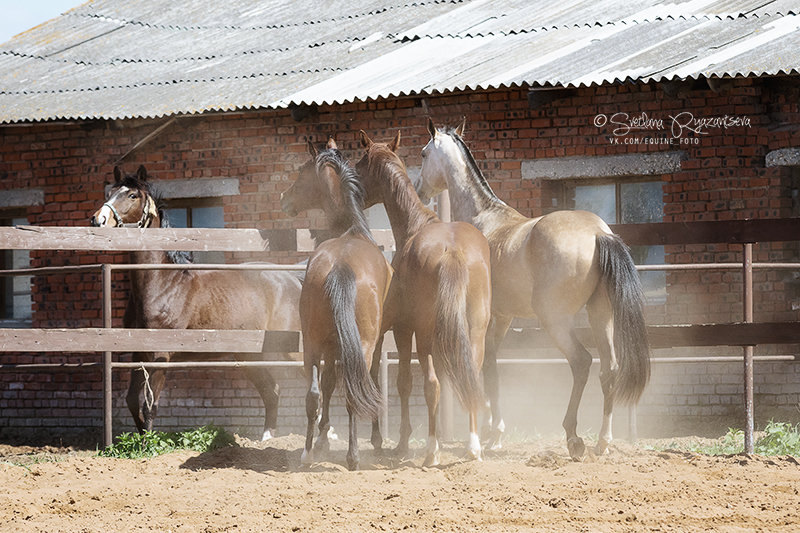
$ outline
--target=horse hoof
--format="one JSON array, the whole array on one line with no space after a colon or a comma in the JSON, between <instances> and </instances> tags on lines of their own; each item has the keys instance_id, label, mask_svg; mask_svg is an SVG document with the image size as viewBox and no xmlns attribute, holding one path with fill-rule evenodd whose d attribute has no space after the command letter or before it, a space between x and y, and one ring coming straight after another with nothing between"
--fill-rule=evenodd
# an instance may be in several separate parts
<instances>
[{"instance_id":1,"label":"horse hoof","mask_svg":"<svg viewBox=\"0 0 800 533\"><path fill-rule=\"evenodd\" d=\"M409 450L408 446L407 445L403 446L399 445L394 449L393 453L396 457L403 458L408 456Z\"/></svg>"},{"instance_id":2,"label":"horse hoof","mask_svg":"<svg viewBox=\"0 0 800 533\"><path fill-rule=\"evenodd\" d=\"M575 437L568 440L567 444L570 457L575 461L581 461L585 454L585 445L583 441L580 437Z\"/></svg>"},{"instance_id":3,"label":"horse hoof","mask_svg":"<svg viewBox=\"0 0 800 533\"><path fill-rule=\"evenodd\" d=\"M469 449L471 450L467 450L467 459L469 460L481 462L482 460L482 454L480 449L477 450L473 450Z\"/></svg>"},{"instance_id":4,"label":"horse hoof","mask_svg":"<svg viewBox=\"0 0 800 533\"><path fill-rule=\"evenodd\" d=\"M274 430L268 429L264 431L264 432L261 439L262 442L267 441L273 438L274 434Z\"/></svg>"},{"instance_id":5,"label":"horse hoof","mask_svg":"<svg viewBox=\"0 0 800 533\"><path fill-rule=\"evenodd\" d=\"M425 467L429 467L438 466L440 463L439 457L438 453L436 454L427 455L424 461L422 466Z\"/></svg>"},{"instance_id":6,"label":"horse hoof","mask_svg":"<svg viewBox=\"0 0 800 533\"><path fill-rule=\"evenodd\" d=\"M330 442L325 438L318 438L314 446L314 450L317 452L325 453L329 452L330 448Z\"/></svg>"},{"instance_id":7,"label":"horse hoof","mask_svg":"<svg viewBox=\"0 0 800 533\"><path fill-rule=\"evenodd\" d=\"M600 456L608 453L609 442L603 439L600 439L594 449L595 455Z\"/></svg>"},{"instance_id":8,"label":"horse hoof","mask_svg":"<svg viewBox=\"0 0 800 533\"><path fill-rule=\"evenodd\" d=\"M313 462L313 451L304 449L302 453L300 461L301 465L308 466L312 464Z\"/></svg>"},{"instance_id":9,"label":"horse hoof","mask_svg":"<svg viewBox=\"0 0 800 533\"><path fill-rule=\"evenodd\" d=\"M357 459L353 459L348 457L347 460L348 465L348 469L351 471L357 471L359 468L359 460Z\"/></svg>"},{"instance_id":10,"label":"horse hoof","mask_svg":"<svg viewBox=\"0 0 800 533\"><path fill-rule=\"evenodd\" d=\"M498 430L493 430L490 435L486 443L486 448L495 451L502 449L502 440L503 432Z\"/></svg>"},{"instance_id":11,"label":"horse hoof","mask_svg":"<svg viewBox=\"0 0 800 533\"><path fill-rule=\"evenodd\" d=\"M467 458L471 460L482 461L482 451L481 447L480 440L477 434L471 433L469 441L467 448Z\"/></svg>"}]
</instances>

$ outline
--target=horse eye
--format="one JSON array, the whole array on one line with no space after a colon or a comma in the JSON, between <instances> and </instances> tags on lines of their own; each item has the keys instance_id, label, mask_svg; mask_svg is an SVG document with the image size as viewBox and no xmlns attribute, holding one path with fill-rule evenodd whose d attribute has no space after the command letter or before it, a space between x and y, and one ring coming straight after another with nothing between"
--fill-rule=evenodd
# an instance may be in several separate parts
<instances>
[{"instance_id":1,"label":"horse eye","mask_svg":"<svg viewBox=\"0 0 800 533\"><path fill-rule=\"evenodd\" d=\"M129 194L129 198L132 199L136 199L137 197L138 196L134 193L130 193L132 194Z\"/></svg>"}]
</instances>

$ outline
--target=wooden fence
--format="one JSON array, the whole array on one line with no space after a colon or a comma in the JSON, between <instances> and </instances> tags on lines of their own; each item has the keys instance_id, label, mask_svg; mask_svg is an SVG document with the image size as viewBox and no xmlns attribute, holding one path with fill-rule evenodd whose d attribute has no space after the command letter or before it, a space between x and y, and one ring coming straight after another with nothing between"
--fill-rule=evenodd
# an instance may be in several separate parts
<instances>
[{"instance_id":1,"label":"wooden fence","mask_svg":"<svg viewBox=\"0 0 800 533\"><path fill-rule=\"evenodd\" d=\"M800 219L777 219L716 222L620 225L612 227L629 245L723 243L743 245L743 262L737 263L639 266L643 270L740 269L743 273L743 320L734 324L701 324L648 326L652 347L704 346L726 345L743 347L746 451L753 452L753 346L760 344L800 343L800 322L753 323L752 274L754 268L800 270L800 263L752 263L752 243L800 240ZM102 272L104 328L48 329L0 329L0 352L102 352L104 384L104 441L107 446L112 440L111 411L112 371L116 368L142 367L142 363L113 362L113 353L139 351L225 352L229 353L290 352L300 350L298 332L229 331L219 330L134 330L111 328L111 275L113 271L155 268L204 269L292 270L304 268L294 265L128 265L104 264L1 271L0 275L33 275L93 270ZM251 229L159 229L20 226L0 229L0 249L133 251L152 250L259 252L269 248L264 232ZM192 368L262 366L284 366L294 364L286 361L144 363L148 367ZM550 345L546 335L538 328L508 332L503 349ZM25 370L70 369L66 364L36 364L32 365L0 365L0 370ZM499 359L499 364L540 364L563 363L564 359ZM689 362L722 360L718 357L682 358L654 358L653 362ZM387 395L387 358L384 353L382 364L383 395ZM588 346L593 344L590 332L583 330L578 332ZM790 356L766 356L763 360L794 359ZM82 368L102 365L86 363L72 366Z\"/></svg>"}]
</instances>

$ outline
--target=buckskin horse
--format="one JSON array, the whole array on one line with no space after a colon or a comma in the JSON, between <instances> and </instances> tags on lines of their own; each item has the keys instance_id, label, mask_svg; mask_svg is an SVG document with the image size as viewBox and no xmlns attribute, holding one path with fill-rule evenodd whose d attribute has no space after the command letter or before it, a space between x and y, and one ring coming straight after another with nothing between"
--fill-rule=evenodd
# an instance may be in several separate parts
<instances>
[{"instance_id":1,"label":"buckskin horse","mask_svg":"<svg viewBox=\"0 0 800 533\"><path fill-rule=\"evenodd\" d=\"M577 412L593 358L576 336L574 330L575 315L585 306L601 362L600 378L604 399L602 424L595 453L604 453L612 439L612 414L615 401L634 403L640 398L650 375L649 349L643 311L644 299L639 277L627 247L596 214L583 211L558 211L532 219L525 217L495 195L462 138L465 123L454 129L437 130L429 118L428 127L431 138L422 151L421 181L415 188L425 202L440 191L449 189L452 217L472 223L486 235L492 252L492 270L493 310L487 340L484 379L492 410L493 437L498 442L503 429L498 398L497 351L514 317L536 317L568 360L573 376L573 385L564 424L570 456L577 461L585 454L585 445L577 433Z\"/></svg>"},{"instance_id":2,"label":"buckskin horse","mask_svg":"<svg viewBox=\"0 0 800 533\"><path fill-rule=\"evenodd\" d=\"M299 303L301 288L300 278L294 273L277 271L135 270L130 275L130 294L123 320L124 326L130 328L177 329L249 329L299 331ZM91 217L92 226L111 227L133 226L143 228L168 227L168 222L157 195L152 190L145 167L140 165L137 174L123 176L117 166L114 170L115 182L108 193L106 202ZM144 369L136 369L132 371L127 397L127 403L139 432L152 430L160 395L166 380L164 369L152 370L148 380ZM247 367L244 372L256 388L265 405L265 420L262 440L273 437L276 428L279 386L266 367ZM135 263L191 263L187 253L154 251L137 251L132 253ZM133 361L167 361L186 360L191 354L159 352L155 353L134 353ZM253 355L233 354L238 359L252 359Z\"/></svg>"},{"instance_id":3,"label":"buckskin horse","mask_svg":"<svg viewBox=\"0 0 800 533\"><path fill-rule=\"evenodd\" d=\"M327 216L332 232L340 235L319 245L309 260L300 301L300 310L304 347L304 363L309 386L306 401L308 424L304 449L301 458L303 465L313 462L312 442L322 393L322 410L319 425L320 432L315 448L324 450L328 448L329 410L331 396L335 388L338 362L345 387L346 404L349 420L349 441L347 461L350 470L358 469L357 416L377 420L381 405L381 395L370 373L375 349L381 335L384 304L392 278L392 268L373 239L363 212L364 192L353 167L349 165L337 148L335 141L330 139L325 149L319 152L308 141L308 148L312 159L302 166L297 181L280 197L283 210L292 216L307 209L322 208ZM373 446L379 450L382 444L378 434L373 432ZM320 360L324 360L320 392L319 371Z\"/></svg>"},{"instance_id":4,"label":"buckskin horse","mask_svg":"<svg viewBox=\"0 0 800 533\"><path fill-rule=\"evenodd\" d=\"M484 236L473 226L463 222L445 223L421 203L410 181L403 163L395 152L400 142L400 133L389 143L375 143L361 130L361 144L367 150L356 166L365 188L367 206L382 202L386 208L396 243L396 252L392 262L395 274L389 297L387 326L392 325L399 356L398 387L401 403L401 424L398 452L406 454L411 430L408 405L412 384L410 366L412 336L416 336L417 354L424 378L424 389L428 412L428 436L425 465L437 465L440 459L436 422L440 391L439 375L447 376L469 415L468 457L481 460L481 446L477 433L477 415L483 396L479 373L484 354L485 335L490 316L491 299L489 246Z\"/></svg>"}]
</instances>

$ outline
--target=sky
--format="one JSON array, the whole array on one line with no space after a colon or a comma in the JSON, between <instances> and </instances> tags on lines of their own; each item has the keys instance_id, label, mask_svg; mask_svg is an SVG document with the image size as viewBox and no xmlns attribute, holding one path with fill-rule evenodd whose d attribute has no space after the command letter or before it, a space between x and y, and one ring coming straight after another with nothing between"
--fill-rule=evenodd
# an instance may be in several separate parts
<instances>
[{"instance_id":1,"label":"sky","mask_svg":"<svg viewBox=\"0 0 800 533\"><path fill-rule=\"evenodd\" d=\"M29 29L58 16L64 12L85 2L85 0L0 0L0 43L4 43L9 40L15 35Z\"/></svg>"}]
</instances>

